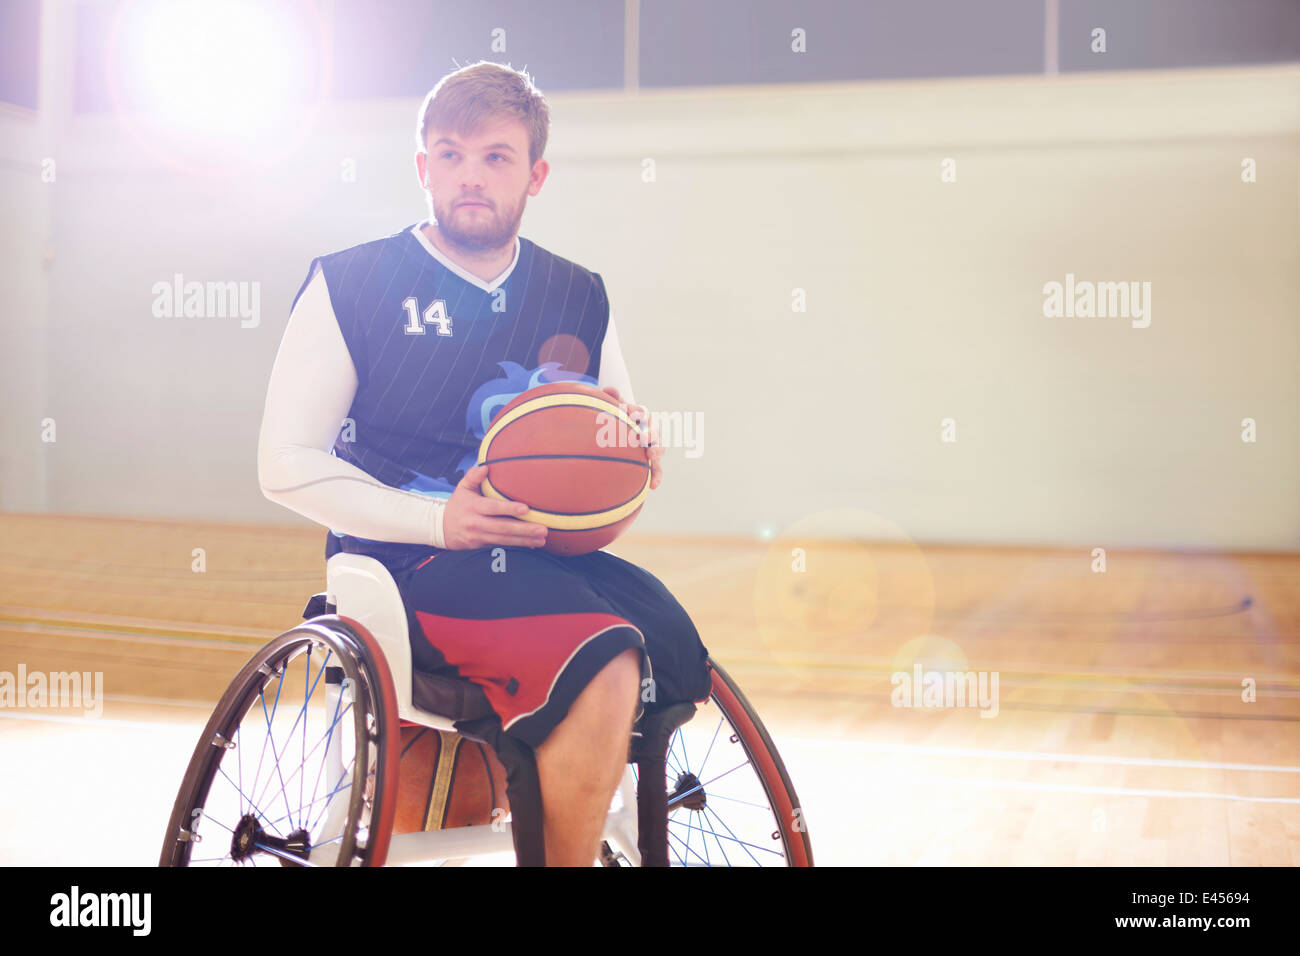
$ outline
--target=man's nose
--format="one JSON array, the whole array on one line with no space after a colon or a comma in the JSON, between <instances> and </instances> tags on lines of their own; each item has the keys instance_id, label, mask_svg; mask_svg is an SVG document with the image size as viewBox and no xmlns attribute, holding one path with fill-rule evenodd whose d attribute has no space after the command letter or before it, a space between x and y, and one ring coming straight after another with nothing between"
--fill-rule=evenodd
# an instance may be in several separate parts
<instances>
[{"instance_id":1,"label":"man's nose","mask_svg":"<svg viewBox=\"0 0 1300 956\"><path fill-rule=\"evenodd\" d=\"M462 181L461 185L463 190L475 191L483 188L485 181L484 168L480 163L471 161L462 165L461 175Z\"/></svg>"}]
</instances>

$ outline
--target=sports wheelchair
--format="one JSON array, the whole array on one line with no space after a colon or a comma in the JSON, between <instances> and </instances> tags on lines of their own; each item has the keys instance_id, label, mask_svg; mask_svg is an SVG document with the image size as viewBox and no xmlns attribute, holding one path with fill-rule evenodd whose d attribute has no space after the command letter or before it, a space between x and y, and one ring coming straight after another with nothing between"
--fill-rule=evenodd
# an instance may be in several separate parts
<instances>
[{"instance_id":1,"label":"sports wheelchair","mask_svg":"<svg viewBox=\"0 0 1300 956\"><path fill-rule=\"evenodd\" d=\"M393 578L379 560L341 552L328 559L326 591L311 597L300 624L258 649L225 692L201 735L179 789L161 851L160 866L225 865L340 866L463 862L469 858L511 851L519 866L545 864L541 796L532 749L504 733L477 684L413 670L405 607ZM734 681L710 657L711 693L706 701L647 707L632 732L627 767L606 819L599 862L611 866L813 865L812 851L800 803L771 737ZM491 823L395 835L400 726L436 727L491 746L505 768L510 817L499 809Z\"/></svg>"}]
</instances>

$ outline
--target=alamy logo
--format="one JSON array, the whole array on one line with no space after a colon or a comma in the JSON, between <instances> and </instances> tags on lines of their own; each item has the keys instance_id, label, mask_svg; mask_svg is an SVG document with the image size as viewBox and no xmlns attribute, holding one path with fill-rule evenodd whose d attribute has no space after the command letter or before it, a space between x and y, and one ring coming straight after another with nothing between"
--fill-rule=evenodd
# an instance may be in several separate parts
<instances>
[{"instance_id":1,"label":"alamy logo","mask_svg":"<svg viewBox=\"0 0 1300 956\"><path fill-rule=\"evenodd\" d=\"M236 317L241 319L241 328L254 328L260 324L260 281L230 281L186 282L182 274L175 273L171 282L161 281L154 283L151 290L155 298L152 305L152 315L161 318L217 318Z\"/></svg>"},{"instance_id":2,"label":"alamy logo","mask_svg":"<svg viewBox=\"0 0 1300 956\"><path fill-rule=\"evenodd\" d=\"M703 452L703 412L654 411L649 413L649 428L658 438L657 444L665 448L684 448L686 459L699 458ZM639 443L638 437L647 427L645 421L636 426L629 426L621 417L602 412L597 415L597 446L602 448L615 447L631 447Z\"/></svg>"},{"instance_id":3,"label":"alamy logo","mask_svg":"<svg viewBox=\"0 0 1300 956\"><path fill-rule=\"evenodd\" d=\"M131 927L135 936L148 936L151 930L151 893L81 893L78 886L73 885L69 893L56 893L51 898L50 925L57 927Z\"/></svg>"},{"instance_id":4,"label":"alamy logo","mask_svg":"<svg viewBox=\"0 0 1300 956\"><path fill-rule=\"evenodd\" d=\"M59 707L81 707L87 716L100 717L103 710L103 672L28 672L25 664L19 664L17 672L0 671L0 709L13 708L26 708L37 709Z\"/></svg>"},{"instance_id":5,"label":"alamy logo","mask_svg":"<svg viewBox=\"0 0 1300 956\"><path fill-rule=\"evenodd\" d=\"M1064 284L1051 280L1043 286L1044 301L1043 314L1047 317L1105 318L1110 317L1131 318L1133 328L1147 328L1151 322L1151 282L1123 281L1076 281L1074 273L1067 273Z\"/></svg>"},{"instance_id":6,"label":"alamy logo","mask_svg":"<svg viewBox=\"0 0 1300 956\"><path fill-rule=\"evenodd\" d=\"M996 717L999 711L998 696L999 672L955 672L925 671L918 662L910 675L907 671L897 671L890 677L894 688L891 694L891 704L896 707L942 708L967 707L979 707L981 719Z\"/></svg>"}]
</instances>

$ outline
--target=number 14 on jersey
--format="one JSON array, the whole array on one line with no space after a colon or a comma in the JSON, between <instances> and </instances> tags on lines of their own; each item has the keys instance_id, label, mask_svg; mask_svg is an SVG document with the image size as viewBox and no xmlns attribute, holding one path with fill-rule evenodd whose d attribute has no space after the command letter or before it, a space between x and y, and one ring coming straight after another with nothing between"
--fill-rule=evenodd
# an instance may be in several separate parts
<instances>
[{"instance_id":1,"label":"number 14 on jersey","mask_svg":"<svg viewBox=\"0 0 1300 956\"><path fill-rule=\"evenodd\" d=\"M445 301L440 299L433 302L425 309L422 318L419 312L417 299L413 296L405 299L402 304L407 313L407 322L404 329L406 335L422 335L426 333L426 324L435 326L439 335L452 336L451 318L447 314Z\"/></svg>"}]
</instances>

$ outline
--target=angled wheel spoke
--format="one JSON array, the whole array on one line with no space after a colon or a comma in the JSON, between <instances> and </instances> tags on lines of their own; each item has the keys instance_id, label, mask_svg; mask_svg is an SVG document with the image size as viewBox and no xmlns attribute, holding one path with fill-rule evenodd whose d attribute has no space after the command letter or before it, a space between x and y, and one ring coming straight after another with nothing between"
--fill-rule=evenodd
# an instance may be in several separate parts
<instances>
[{"instance_id":1,"label":"angled wheel spoke","mask_svg":"<svg viewBox=\"0 0 1300 956\"><path fill-rule=\"evenodd\" d=\"M708 865L706 860L682 841L680 837L670 831L670 839L674 839L685 847L685 852L689 855L693 855L703 865ZM690 864L686 862L685 857L679 857L682 861L684 866Z\"/></svg>"},{"instance_id":2,"label":"angled wheel spoke","mask_svg":"<svg viewBox=\"0 0 1300 956\"><path fill-rule=\"evenodd\" d=\"M750 801L742 800L736 797L714 792L709 792L708 797L709 801L718 800L723 800L744 805L761 810L771 812L771 808L769 804L761 804Z\"/></svg>"},{"instance_id":3,"label":"angled wheel spoke","mask_svg":"<svg viewBox=\"0 0 1300 956\"><path fill-rule=\"evenodd\" d=\"M320 798L325 804L321 809L320 815L307 828L309 832L314 832L317 826L321 824L329 808L330 801L338 794L350 788L352 784L351 779L355 772L355 760L346 767L338 785L331 791Z\"/></svg>"},{"instance_id":4,"label":"angled wheel spoke","mask_svg":"<svg viewBox=\"0 0 1300 956\"><path fill-rule=\"evenodd\" d=\"M301 775L301 779L305 780L305 769L306 757L314 755L317 749L323 745L327 745L327 737L322 735L313 746L310 751L306 751L304 757L304 763L292 772L289 777L288 782L292 782L295 776ZM317 786L313 791L313 797L318 788L319 780L325 764L325 758L323 754L317 777ZM336 719L327 730L327 734L337 726L338 720ZM265 790L263 794L259 795L259 798L264 804L266 795ZM267 789L274 781L268 779ZM301 825L303 818L299 817L298 824ZM300 797L300 810L303 805ZM292 823L291 813L289 816ZM346 707L343 713L346 714ZM317 801L313 800L312 805ZM281 817L282 820L286 818Z\"/></svg>"},{"instance_id":5,"label":"angled wheel spoke","mask_svg":"<svg viewBox=\"0 0 1300 956\"><path fill-rule=\"evenodd\" d=\"M744 762L714 777L707 781L702 781L701 786L707 789L713 783L746 766L750 766L750 762L747 758Z\"/></svg>"},{"instance_id":6,"label":"angled wheel spoke","mask_svg":"<svg viewBox=\"0 0 1300 956\"><path fill-rule=\"evenodd\" d=\"M256 842L254 846L261 851L292 862L298 865L306 867L316 867L310 861L286 852Z\"/></svg>"},{"instance_id":7,"label":"angled wheel spoke","mask_svg":"<svg viewBox=\"0 0 1300 956\"><path fill-rule=\"evenodd\" d=\"M218 820L214 817L209 816L205 813L202 817L202 822L211 822L215 824L233 835L234 830Z\"/></svg>"},{"instance_id":8,"label":"angled wheel spoke","mask_svg":"<svg viewBox=\"0 0 1300 956\"><path fill-rule=\"evenodd\" d=\"M699 827L692 824L682 823L681 825L691 829L715 833L719 841L726 841L749 850L755 850L776 857L784 856L780 852L740 838L730 831L725 822L714 813L713 818L727 831L726 835L712 831L704 831ZM755 863L759 862L750 854ZM704 813L710 813L707 807Z\"/></svg>"},{"instance_id":9,"label":"angled wheel spoke","mask_svg":"<svg viewBox=\"0 0 1300 956\"><path fill-rule=\"evenodd\" d=\"M342 702L342 696L336 704L335 714L327 730L325 742L325 752L328 756L329 746L333 738L333 734L343 716L347 714L352 707L351 703L339 710L339 706ZM328 761L327 757L321 761L313 787L313 804L320 789L321 777Z\"/></svg>"},{"instance_id":10,"label":"angled wheel spoke","mask_svg":"<svg viewBox=\"0 0 1300 956\"><path fill-rule=\"evenodd\" d=\"M333 798L336 794L351 787L351 783L347 783L317 798L309 803L304 805L300 810L305 810L323 802L327 802ZM316 820L310 825L305 825L304 828L310 832L321 820ZM271 822L276 823L282 822L285 818L281 818ZM306 816L299 819L306 820Z\"/></svg>"},{"instance_id":11,"label":"angled wheel spoke","mask_svg":"<svg viewBox=\"0 0 1300 956\"><path fill-rule=\"evenodd\" d=\"M274 825L251 797L248 798L249 809L270 826ZM236 786L235 781L231 779L224 769L218 766L217 770L232 786ZM241 805L245 795L241 793Z\"/></svg>"},{"instance_id":12,"label":"angled wheel spoke","mask_svg":"<svg viewBox=\"0 0 1300 956\"><path fill-rule=\"evenodd\" d=\"M723 719L720 717L715 729L707 751L699 766L698 775L702 777L704 774L708 759L711 754L713 747L718 735L722 728L723 723Z\"/></svg>"},{"instance_id":13,"label":"angled wheel spoke","mask_svg":"<svg viewBox=\"0 0 1300 956\"><path fill-rule=\"evenodd\" d=\"M279 759L279 754L276 750L274 732L272 725L275 713L278 709L279 698L284 686L284 675L287 671L288 661L286 660L278 678L275 698L270 715L266 715L265 700L263 696L263 712L266 723L267 735L275 761L275 770L277 775L281 777L281 784L282 792L284 786ZM287 793L285 796L285 809L289 810Z\"/></svg>"}]
</instances>

